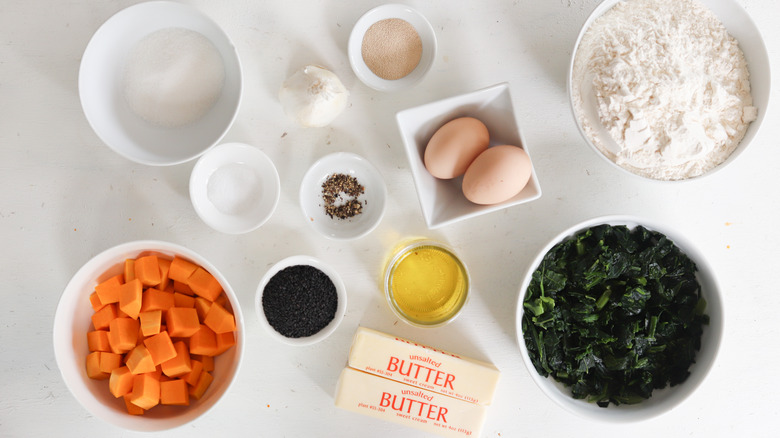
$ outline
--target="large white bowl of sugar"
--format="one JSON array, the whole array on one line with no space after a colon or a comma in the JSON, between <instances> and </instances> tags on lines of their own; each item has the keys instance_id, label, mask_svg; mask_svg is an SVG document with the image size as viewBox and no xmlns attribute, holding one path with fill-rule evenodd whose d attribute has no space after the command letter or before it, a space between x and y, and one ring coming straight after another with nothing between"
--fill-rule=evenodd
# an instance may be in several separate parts
<instances>
[{"instance_id":1,"label":"large white bowl of sugar","mask_svg":"<svg viewBox=\"0 0 780 438\"><path fill-rule=\"evenodd\" d=\"M194 159L219 142L235 120L241 99L242 75L238 54L231 40L215 22L192 6L166 1L153 1L130 6L111 17L95 32L84 53L79 71L79 94L86 118L100 139L114 151L130 160L147 165L175 165Z\"/></svg>"}]
</instances>

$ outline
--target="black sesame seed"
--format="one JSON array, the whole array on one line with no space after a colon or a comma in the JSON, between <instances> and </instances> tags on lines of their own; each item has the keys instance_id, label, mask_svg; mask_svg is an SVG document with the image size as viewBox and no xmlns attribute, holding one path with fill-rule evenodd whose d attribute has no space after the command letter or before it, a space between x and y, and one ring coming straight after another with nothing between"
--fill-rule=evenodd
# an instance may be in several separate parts
<instances>
[{"instance_id":1,"label":"black sesame seed","mask_svg":"<svg viewBox=\"0 0 780 438\"><path fill-rule=\"evenodd\" d=\"M338 298L335 286L329 277L318 269L308 265L296 265L285 268L274 275L265 286L262 297L262 304L265 316L271 326L282 335L289 338L298 338L310 336L316 334L326 326L334 319L338 303Z\"/></svg>"}]
</instances>

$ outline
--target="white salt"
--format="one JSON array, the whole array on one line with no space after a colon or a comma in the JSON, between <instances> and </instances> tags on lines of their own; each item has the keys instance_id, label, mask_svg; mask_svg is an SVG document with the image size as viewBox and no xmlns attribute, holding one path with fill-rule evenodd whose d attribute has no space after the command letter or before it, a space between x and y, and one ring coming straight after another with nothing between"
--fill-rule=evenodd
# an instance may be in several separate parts
<instances>
[{"instance_id":1,"label":"white salt","mask_svg":"<svg viewBox=\"0 0 780 438\"><path fill-rule=\"evenodd\" d=\"M212 173L207 182L207 197L216 209L225 214L234 215L240 215L246 213L259 204L261 200L261 188L260 181L254 170L247 165L240 163L231 163L220 167Z\"/></svg>"},{"instance_id":2,"label":"white salt","mask_svg":"<svg viewBox=\"0 0 780 438\"><path fill-rule=\"evenodd\" d=\"M189 124L202 118L211 108L221 95L225 77L225 72L222 57L214 45L200 33L185 28L165 28L151 33L139 41L130 53L126 64L124 82L125 98L131 110L144 120L155 125L166 127L176 127Z\"/></svg>"}]
</instances>

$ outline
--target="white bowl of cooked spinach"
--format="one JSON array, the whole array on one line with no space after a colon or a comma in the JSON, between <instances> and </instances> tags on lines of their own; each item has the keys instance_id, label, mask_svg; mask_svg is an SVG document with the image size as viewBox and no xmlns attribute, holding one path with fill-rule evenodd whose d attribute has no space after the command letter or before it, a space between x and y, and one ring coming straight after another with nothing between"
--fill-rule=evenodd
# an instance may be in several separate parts
<instances>
[{"instance_id":1,"label":"white bowl of cooked spinach","mask_svg":"<svg viewBox=\"0 0 780 438\"><path fill-rule=\"evenodd\" d=\"M627 216L605 216L582 222L557 235L533 261L522 283L516 317L518 340L527 368L542 391L565 409L588 418L616 422L631 422L652 418L678 405L702 383L716 358L723 331L723 310L716 279L705 258L688 239L668 227L644 219Z\"/></svg>"}]
</instances>

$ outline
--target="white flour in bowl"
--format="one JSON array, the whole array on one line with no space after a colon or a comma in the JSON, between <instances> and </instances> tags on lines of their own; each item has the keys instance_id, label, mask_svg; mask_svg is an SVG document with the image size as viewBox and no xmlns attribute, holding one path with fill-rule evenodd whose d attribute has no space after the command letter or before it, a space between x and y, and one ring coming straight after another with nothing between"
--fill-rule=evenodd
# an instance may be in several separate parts
<instances>
[{"instance_id":1,"label":"white flour in bowl","mask_svg":"<svg viewBox=\"0 0 780 438\"><path fill-rule=\"evenodd\" d=\"M715 15L697 0L628 0L617 4L594 22L585 33L578 47L572 74L572 94L574 110L586 134L603 153L620 166L645 177L663 180L678 180L699 176L726 160L740 142L750 122L756 119L757 111L752 105L748 70L742 51Z\"/></svg>"}]
</instances>

